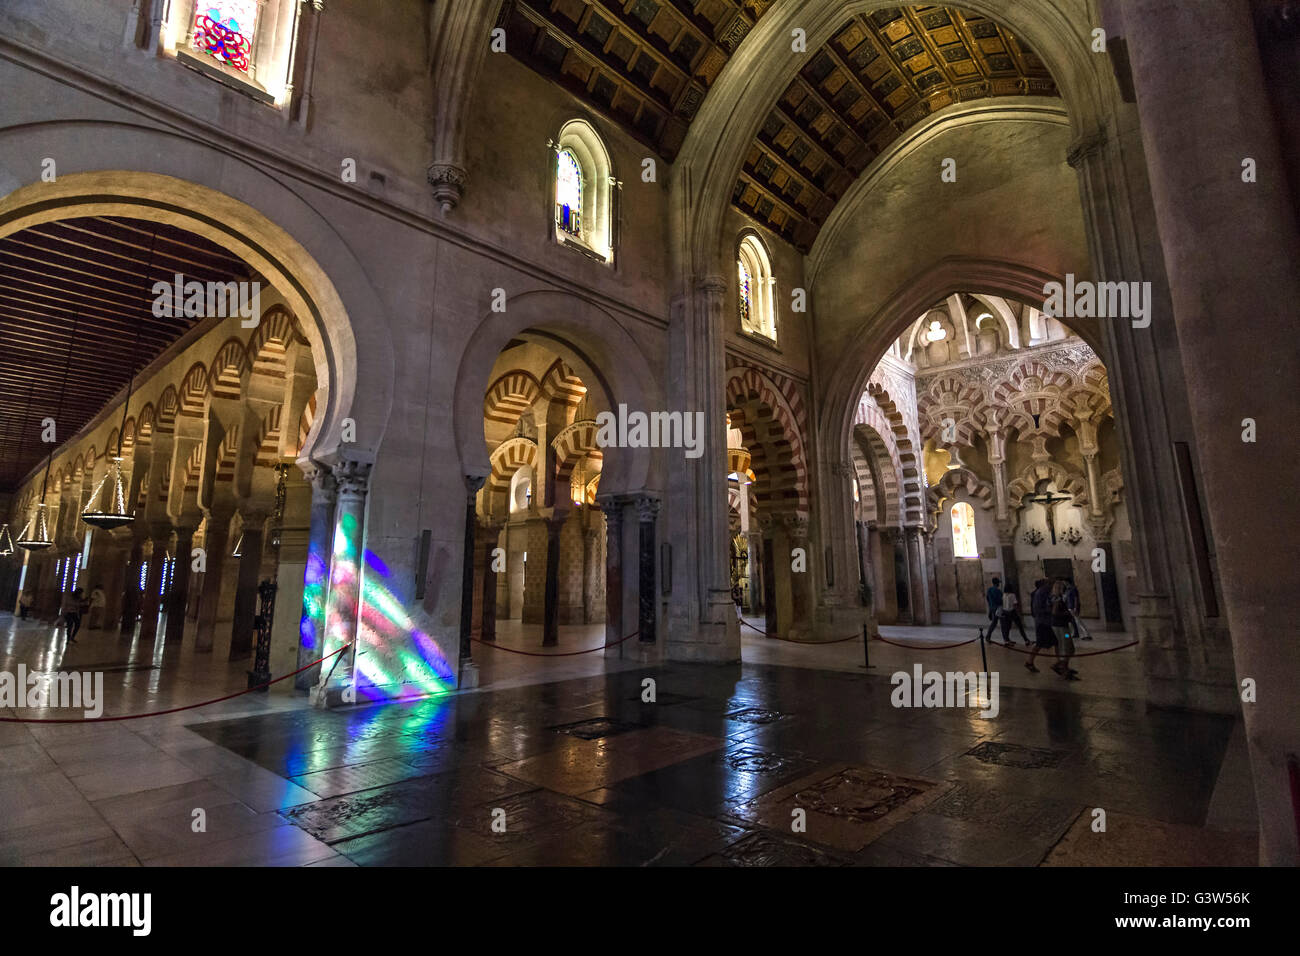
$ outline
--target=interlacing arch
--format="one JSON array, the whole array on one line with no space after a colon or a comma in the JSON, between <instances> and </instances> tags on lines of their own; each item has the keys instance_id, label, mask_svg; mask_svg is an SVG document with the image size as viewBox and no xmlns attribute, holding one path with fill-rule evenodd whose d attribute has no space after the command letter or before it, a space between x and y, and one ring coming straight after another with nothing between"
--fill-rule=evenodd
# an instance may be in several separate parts
<instances>
[{"instance_id":1,"label":"interlacing arch","mask_svg":"<svg viewBox=\"0 0 1300 956\"><path fill-rule=\"evenodd\" d=\"M939 444L972 447L983 423L984 393L979 387L955 374L949 373L937 377L918 397L918 425L922 440L936 439ZM945 437L944 424L949 418L953 423L953 435Z\"/></svg>"},{"instance_id":2,"label":"interlacing arch","mask_svg":"<svg viewBox=\"0 0 1300 956\"><path fill-rule=\"evenodd\" d=\"M927 494L931 512L936 512L941 509L945 499L954 498L958 492L965 492L968 497L978 499L982 508L988 510L994 507L995 490L991 484L979 478L974 472L963 466L945 472L936 484L929 488Z\"/></svg>"},{"instance_id":3,"label":"interlacing arch","mask_svg":"<svg viewBox=\"0 0 1300 956\"><path fill-rule=\"evenodd\" d=\"M1008 499L1013 507L1019 508L1025 496L1033 493L1040 482L1047 480L1053 481L1060 490L1072 496L1072 504L1079 507L1086 507L1089 501L1087 480L1085 476L1078 472L1051 461L1030 462L1008 486Z\"/></svg>"},{"instance_id":4,"label":"interlacing arch","mask_svg":"<svg viewBox=\"0 0 1300 956\"><path fill-rule=\"evenodd\" d=\"M1060 426L1069 418L1069 410L1065 405L1065 394L1076 382L1066 371L1051 369L1036 359L1017 364L1003 381L994 388L990 403L1005 407L1009 411L1000 421L1001 426L1014 428L1023 435L1038 433L1059 435Z\"/></svg>"},{"instance_id":5,"label":"interlacing arch","mask_svg":"<svg viewBox=\"0 0 1300 956\"><path fill-rule=\"evenodd\" d=\"M535 440L523 437L513 437L500 444L490 455L491 472L486 488L485 512L495 518L504 519L508 514L508 493L513 474L522 466L529 466L535 473L538 457L538 449Z\"/></svg>"},{"instance_id":6,"label":"interlacing arch","mask_svg":"<svg viewBox=\"0 0 1300 956\"><path fill-rule=\"evenodd\" d=\"M903 500L906 525L919 526L923 523L925 511L923 498L921 465L901 411L883 386L877 383L870 383L867 390L885 416L896 442L903 483Z\"/></svg>"},{"instance_id":7,"label":"interlacing arch","mask_svg":"<svg viewBox=\"0 0 1300 956\"><path fill-rule=\"evenodd\" d=\"M755 496L764 513L793 512L807 515L809 507L807 461L803 439L795 413L781 392L769 378L754 368L738 366L728 370L726 397L732 425L740 430L750 455L755 478ZM744 410L752 400L767 412L768 422L750 421ZM759 426L765 426L765 434L759 435Z\"/></svg>"}]
</instances>

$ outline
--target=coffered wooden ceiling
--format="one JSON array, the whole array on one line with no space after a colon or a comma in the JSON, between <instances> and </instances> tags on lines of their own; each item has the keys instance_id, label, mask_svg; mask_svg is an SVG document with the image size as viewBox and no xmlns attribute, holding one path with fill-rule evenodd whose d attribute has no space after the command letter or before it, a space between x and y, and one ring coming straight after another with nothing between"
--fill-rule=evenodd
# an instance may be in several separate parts
<instances>
[{"instance_id":1,"label":"coffered wooden ceiling","mask_svg":"<svg viewBox=\"0 0 1300 956\"><path fill-rule=\"evenodd\" d=\"M835 204L864 169L909 127L950 103L997 96L1057 95L1055 84L1042 61L1003 26L985 17L953 7L922 5L885 8L850 18L827 44L807 58L754 140L732 194L733 205L806 252ZM723 66L775 0L507 0L500 19L507 31L507 49L520 60L604 112L669 161L675 157L700 106Z\"/></svg>"},{"instance_id":2,"label":"coffered wooden ceiling","mask_svg":"<svg viewBox=\"0 0 1300 956\"><path fill-rule=\"evenodd\" d=\"M948 6L889 7L853 17L839 29L830 42L810 56L768 117L751 147L732 193L732 203L806 253L836 203L850 185L894 140L928 115L952 103L994 96L1057 95L1055 84L1042 61L1003 26L979 15Z\"/></svg>"},{"instance_id":3,"label":"coffered wooden ceiling","mask_svg":"<svg viewBox=\"0 0 1300 956\"><path fill-rule=\"evenodd\" d=\"M41 442L41 419L55 417L59 443L73 436L125 386L132 369L142 369L201 319L154 316L152 285L159 280L171 283L179 272L188 280L223 282L256 278L246 263L210 241L175 227L124 218L96 217L57 221L27 228L0 240L0 491L13 490L26 473L41 462L51 447ZM138 329L139 345L132 351Z\"/></svg>"},{"instance_id":4,"label":"coffered wooden ceiling","mask_svg":"<svg viewBox=\"0 0 1300 956\"><path fill-rule=\"evenodd\" d=\"M677 155L689 125L725 63L775 0L507 0L500 19L507 32L507 50L527 65L571 90L581 99L617 120L630 132L669 161Z\"/></svg>"}]
</instances>

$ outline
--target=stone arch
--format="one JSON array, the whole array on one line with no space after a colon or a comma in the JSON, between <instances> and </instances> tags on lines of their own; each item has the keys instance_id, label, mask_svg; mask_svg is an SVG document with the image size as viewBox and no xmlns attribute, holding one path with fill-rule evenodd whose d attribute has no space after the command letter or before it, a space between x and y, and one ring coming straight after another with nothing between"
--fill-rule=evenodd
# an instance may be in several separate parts
<instances>
[{"instance_id":1,"label":"stone arch","mask_svg":"<svg viewBox=\"0 0 1300 956\"><path fill-rule=\"evenodd\" d=\"M1048 480L1054 481L1061 490L1073 496L1071 503L1078 507L1086 507L1088 503L1088 489L1086 476L1050 461L1032 462L1022 470L1019 475L1008 484L1008 500L1013 508L1020 509L1023 497L1032 493L1041 481Z\"/></svg>"},{"instance_id":2,"label":"stone arch","mask_svg":"<svg viewBox=\"0 0 1300 956\"><path fill-rule=\"evenodd\" d=\"M982 508L986 510L992 509L995 504L993 487L967 468L959 467L946 472L937 483L928 489L927 496L931 511L938 511L943 505L945 499L954 497L958 491L966 492L967 496L978 499Z\"/></svg>"},{"instance_id":3,"label":"stone arch","mask_svg":"<svg viewBox=\"0 0 1300 956\"><path fill-rule=\"evenodd\" d=\"M684 286L687 276L715 273L725 239L723 227L735 178L758 130L794 75L854 15L888 6L892 0L794 0L776 5L762 17L723 68L690 127L673 166L674 190L681 193L679 230L688 244L678 270ZM1107 65L1090 50L1092 24L1069 0L1044 0L1030 5L1016 0L974 0L961 5L1000 22L1028 43L1047 66L1064 102L1076 138L1089 137L1104 126L1107 93L1115 87ZM792 59L790 52L791 30L802 29L808 52Z\"/></svg>"},{"instance_id":4,"label":"stone arch","mask_svg":"<svg viewBox=\"0 0 1300 956\"><path fill-rule=\"evenodd\" d=\"M924 522L924 503L922 493L922 467L918 451L910 436L902 413L884 387L877 383L870 383L867 390L878 406L894 436L902 479L902 495L905 524L918 525Z\"/></svg>"},{"instance_id":5,"label":"stone arch","mask_svg":"<svg viewBox=\"0 0 1300 956\"><path fill-rule=\"evenodd\" d=\"M573 472L578 463L585 458L601 460L603 455L596 440L598 429L594 420L588 419L574 422L562 430L551 443L555 453L555 486L564 494L556 496L556 508L567 508L571 500L568 494Z\"/></svg>"},{"instance_id":6,"label":"stone arch","mask_svg":"<svg viewBox=\"0 0 1300 956\"><path fill-rule=\"evenodd\" d=\"M348 456L372 459L385 430L392 403L394 361L386 311L373 285L331 219L316 210L304 198L231 150L216 151L211 145L176 132L118 122L70 121L15 127L0 134L6 168L0 168L0 178L29 183L0 200L0 237L51 220L89 216L119 216L170 224L205 237L240 257L284 294L292 312L306 319L303 329L318 365L326 369L328 382L322 382L324 408L305 453L322 461L338 457L343 419L354 419L358 441ZM37 182L28 164L9 157L56 155L71 157L55 183ZM351 315L365 316L364 348L354 333ZM93 136L98 146L92 153L76 146ZM83 162L96 168L77 168Z\"/></svg>"},{"instance_id":7,"label":"stone arch","mask_svg":"<svg viewBox=\"0 0 1300 956\"><path fill-rule=\"evenodd\" d=\"M196 362L185 375L178 390L178 396L180 407L179 414L191 417L200 417L204 414L205 406L205 398L208 388L208 373L207 368L202 362Z\"/></svg>"},{"instance_id":8,"label":"stone arch","mask_svg":"<svg viewBox=\"0 0 1300 956\"><path fill-rule=\"evenodd\" d=\"M232 337L221 346L210 365L207 377L208 394L215 398L240 399L246 375L249 370L248 355L243 342Z\"/></svg>"},{"instance_id":9,"label":"stone arch","mask_svg":"<svg viewBox=\"0 0 1300 956\"><path fill-rule=\"evenodd\" d=\"M755 496L762 508L770 513L789 511L807 515L809 506L808 467L803 438L796 415L785 396L771 379L753 367L736 366L728 370L725 386L725 395L733 426L740 429L751 455L751 465L756 477ZM776 429L776 434L759 435L758 422L749 420L741 409L752 400L765 409Z\"/></svg>"},{"instance_id":10,"label":"stone arch","mask_svg":"<svg viewBox=\"0 0 1300 956\"><path fill-rule=\"evenodd\" d=\"M981 414L985 401L982 389L954 373L944 373L937 377L918 398L918 427L921 440L935 439L939 444L955 444L967 447L973 446L977 432L982 424ZM953 419L955 438L950 442L942 441L944 420L949 418Z\"/></svg>"},{"instance_id":11,"label":"stone arch","mask_svg":"<svg viewBox=\"0 0 1300 956\"><path fill-rule=\"evenodd\" d=\"M903 470L892 425L877 405L873 397L864 393L859 402L852 428L857 442L850 442L850 450L861 455L871 474L874 495L877 501L878 522L885 527L901 528L903 524Z\"/></svg>"},{"instance_id":12,"label":"stone arch","mask_svg":"<svg viewBox=\"0 0 1300 956\"><path fill-rule=\"evenodd\" d=\"M659 377L653 374L639 344L613 315L578 295L550 290L537 290L511 295L507 312L486 312L470 335L458 367L453 398L453 434L464 474L488 478L491 469L482 429L482 403L491 371L500 354L512 339L536 342L560 354L588 386L599 385L614 408L621 402L631 409L653 410L665 407ZM628 448L606 456L601 483L602 494L622 494L662 488L662 461L647 448Z\"/></svg>"},{"instance_id":13,"label":"stone arch","mask_svg":"<svg viewBox=\"0 0 1300 956\"><path fill-rule=\"evenodd\" d=\"M160 433L169 434L174 431L175 421L180 408L180 404L177 390L175 386L168 384L158 399L156 427Z\"/></svg>"},{"instance_id":14,"label":"stone arch","mask_svg":"<svg viewBox=\"0 0 1300 956\"><path fill-rule=\"evenodd\" d=\"M135 439L138 444L144 445L151 444L153 432L155 408L151 403L146 403L140 410L137 416Z\"/></svg>"},{"instance_id":15,"label":"stone arch","mask_svg":"<svg viewBox=\"0 0 1300 956\"><path fill-rule=\"evenodd\" d=\"M483 406L485 419L513 426L519 419L521 415L532 407L541 395L541 385L531 373L523 369L511 369L498 377L487 389Z\"/></svg>"},{"instance_id":16,"label":"stone arch","mask_svg":"<svg viewBox=\"0 0 1300 956\"><path fill-rule=\"evenodd\" d=\"M490 455L491 472L486 484L485 513L496 519L504 519L509 513L508 497L511 480L518 468L525 466L536 469L538 458L538 449L535 441L522 437L513 437L500 444Z\"/></svg>"},{"instance_id":17,"label":"stone arch","mask_svg":"<svg viewBox=\"0 0 1300 956\"><path fill-rule=\"evenodd\" d=\"M264 374L273 378L285 377L288 350L295 337L297 324L293 315L284 306L277 304L264 312L257 327L250 337L246 347L247 374Z\"/></svg>"}]
</instances>

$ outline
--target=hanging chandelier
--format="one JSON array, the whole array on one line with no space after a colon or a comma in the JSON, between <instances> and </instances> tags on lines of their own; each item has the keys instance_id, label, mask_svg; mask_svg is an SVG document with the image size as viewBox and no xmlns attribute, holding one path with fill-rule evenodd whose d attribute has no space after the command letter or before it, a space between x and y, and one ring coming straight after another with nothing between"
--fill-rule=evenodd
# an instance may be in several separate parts
<instances>
[{"instance_id":1,"label":"hanging chandelier","mask_svg":"<svg viewBox=\"0 0 1300 956\"><path fill-rule=\"evenodd\" d=\"M13 554L15 549L14 543L9 528L8 522L5 522L0 528L0 556L7 556Z\"/></svg>"},{"instance_id":2,"label":"hanging chandelier","mask_svg":"<svg viewBox=\"0 0 1300 956\"><path fill-rule=\"evenodd\" d=\"M54 546L50 536L46 514L47 505L42 501L38 506L37 514L24 529L16 543L18 547L28 551L42 551ZM27 531L35 525L33 536L27 537Z\"/></svg>"},{"instance_id":3,"label":"hanging chandelier","mask_svg":"<svg viewBox=\"0 0 1300 956\"><path fill-rule=\"evenodd\" d=\"M114 456L110 461L108 470L104 477L91 495L87 510L82 513L81 520L89 525L105 530L111 530L134 522L134 515L126 511L124 482L121 471L122 457ZM112 489L109 504L110 510L92 508L94 504L102 501L101 495L106 485L111 482Z\"/></svg>"},{"instance_id":4,"label":"hanging chandelier","mask_svg":"<svg viewBox=\"0 0 1300 956\"><path fill-rule=\"evenodd\" d=\"M43 480L41 498L37 513L27 527L35 526L32 537L27 537L25 529L16 545L30 552L43 551L53 546L54 543L49 532L48 521L46 516L48 481L54 449L52 447L47 457L47 463ZM80 314L75 312L71 330L55 421L61 418L68 374Z\"/></svg>"},{"instance_id":5,"label":"hanging chandelier","mask_svg":"<svg viewBox=\"0 0 1300 956\"><path fill-rule=\"evenodd\" d=\"M90 498L86 509L81 515L81 520L85 523L103 530L110 530L130 524L135 520L134 510L127 512L125 497L125 488L121 470L123 437L133 389L135 365L142 323L137 323L135 338L132 350L132 369L123 406L122 419L119 429L116 453L110 460L108 470ZM152 265L157 236L156 230L151 239L149 255L144 276L144 283L147 287ZM110 510L103 510L101 494L109 481L112 481L112 499L107 503Z\"/></svg>"}]
</instances>

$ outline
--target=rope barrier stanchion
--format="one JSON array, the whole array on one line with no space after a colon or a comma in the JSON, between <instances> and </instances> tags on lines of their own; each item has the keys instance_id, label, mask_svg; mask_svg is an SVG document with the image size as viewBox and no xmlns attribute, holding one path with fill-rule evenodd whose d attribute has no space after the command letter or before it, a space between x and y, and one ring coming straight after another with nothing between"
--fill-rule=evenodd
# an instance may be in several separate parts
<instances>
[{"instance_id":1,"label":"rope barrier stanchion","mask_svg":"<svg viewBox=\"0 0 1300 956\"><path fill-rule=\"evenodd\" d=\"M868 669L872 668L869 658L869 647L870 641L868 631L868 625L865 621L862 626L862 636L864 647L864 668Z\"/></svg>"},{"instance_id":2,"label":"rope barrier stanchion","mask_svg":"<svg viewBox=\"0 0 1300 956\"><path fill-rule=\"evenodd\" d=\"M757 633L775 640L788 643L813 646L820 646L844 643L858 639L858 634L854 634L846 637L826 641L806 640L800 640L789 638L782 638L771 635L740 618L740 622L743 626L748 627ZM865 625L864 627L864 640L865 638Z\"/></svg>"},{"instance_id":3,"label":"rope barrier stanchion","mask_svg":"<svg viewBox=\"0 0 1300 956\"><path fill-rule=\"evenodd\" d=\"M618 646L639 634L638 630L617 641L600 645L596 647L579 651L565 652L532 652L508 647L493 641L486 641L476 638L471 638L471 641L498 650L523 656L538 657L563 657L578 656L599 651Z\"/></svg>"},{"instance_id":4,"label":"rope barrier stanchion","mask_svg":"<svg viewBox=\"0 0 1300 956\"><path fill-rule=\"evenodd\" d=\"M168 715L195 709L237 698L290 678L344 652L354 645L346 644L335 651L292 672L236 693L198 703L141 714L91 718L32 718L0 717L0 722L11 723L33 723L52 724L113 722Z\"/></svg>"},{"instance_id":5,"label":"rope barrier stanchion","mask_svg":"<svg viewBox=\"0 0 1300 956\"><path fill-rule=\"evenodd\" d=\"M982 664L982 668L987 680L988 672L987 659L985 643L985 635L983 626L980 626L978 631Z\"/></svg>"}]
</instances>

